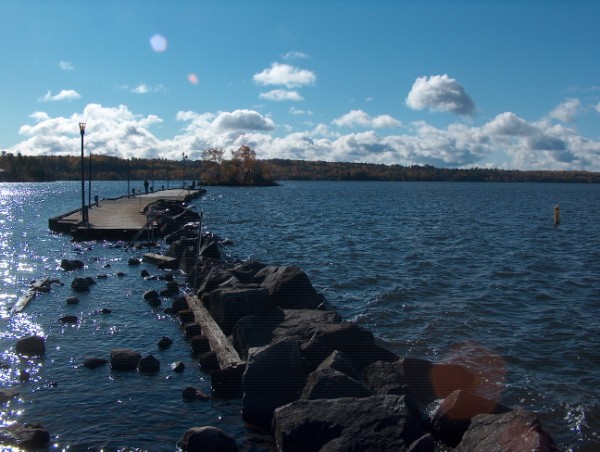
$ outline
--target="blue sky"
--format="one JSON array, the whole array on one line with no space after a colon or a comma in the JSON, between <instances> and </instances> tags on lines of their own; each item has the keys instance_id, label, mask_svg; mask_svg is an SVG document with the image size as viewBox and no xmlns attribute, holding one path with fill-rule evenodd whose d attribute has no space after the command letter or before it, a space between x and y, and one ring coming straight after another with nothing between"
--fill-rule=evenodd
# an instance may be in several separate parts
<instances>
[{"instance_id":1,"label":"blue sky","mask_svg":"<svg viewBox=\"0 0 600 452\"><path fill-rule=\"evenodd\" d=\"M25 155L78 155L80 148L78 121L86 122L86 151L122 157L181 159L183 153L196 160L208 146L232 150L249 144L260 158L276 158L435 166L600 171L600 2L594 0L376 1L271 0L253 1L68 1L0 0L0 27L2 34L0 85L0 150Z\"/></svg>"}]
</instances>

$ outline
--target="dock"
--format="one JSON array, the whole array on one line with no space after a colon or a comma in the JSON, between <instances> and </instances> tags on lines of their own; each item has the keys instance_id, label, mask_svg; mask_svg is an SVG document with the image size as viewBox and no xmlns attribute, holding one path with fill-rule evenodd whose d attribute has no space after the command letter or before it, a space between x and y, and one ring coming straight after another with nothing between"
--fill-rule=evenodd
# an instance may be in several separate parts
<instances>
[{"instance_id":1,"label":"dock","mask_svg":"<svg viewBox=\"0 0 600 452\"><path fill-rule=\"evenodd\" d=\"M180 188L178 189L170 189L146 193L128 197L124 196L116 199L104 199L88 207L88 223L82 224L81 208L49 219L49 229L55 232L70 232L75 240L129 240L145 228L148 221L144 211L147 206L160 200L175 201L185 203L205 193L205 189L196 189Z\"/></svg>"}]
</instances>

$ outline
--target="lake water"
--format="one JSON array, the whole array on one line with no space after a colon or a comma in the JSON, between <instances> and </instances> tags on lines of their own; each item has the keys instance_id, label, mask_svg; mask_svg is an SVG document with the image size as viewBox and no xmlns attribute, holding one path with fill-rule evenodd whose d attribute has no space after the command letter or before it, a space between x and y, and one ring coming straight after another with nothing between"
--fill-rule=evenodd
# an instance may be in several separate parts
<instances>
[{"instance_id":1,"label":"lake water","mask_svg":"<svg viewBox=\"0 0 600 452\"><path fill-rule=\"evenodd\" d=\"M600 442L600 185L560 184L284 182L279 187L257 188L209 187L207 195L191 204L204 212L204 228L236 243L225 250L234 258L300 266L345 319L361 323L398 355L461 363L479 370L488 380L487 395L511 407L519 405L538 413L543 425L563 450L599 450ZM161 273L153 265L128 266L128 260L145 252L113 247L111 243L72 243L69 236L49 233L48 218L78 208L80 186L76 181L38 184L0 184L0 387L18 387L19 397L0 407L0 423L41 421L52 433L52 450L116 450L127 447L170 452L187 428L197 425L217 425L242 444L247 435L239 417L240 401L183 402L180 391L189 384L210 392L210 378L199 370L181 333L178 320L152 308L141 299L145 290L164 287L162 282L142 280L139 272ZM80 365L87 356L109 357L111 349L125 347L158 357L162 364L158 376L111 372L108 366L90 371ZM8 311L34 278L55 277L65 283L34 299L22 314L11 315ZM24 359L13 351L18 338L39 332L48 338L45 357ZM107 275L74 305L66 305L73 277ZM126 182L97 182L92 191L103 199L127 192ZM58 269L62 258L83 259L86 268L68 274ZM175 340L171 348L160 352L156 344L163 334ZM77 325L61 326L59 318L70 313L81 318ZM182 374L173 373L168 364L182 360L187 366ZM561 207L561 225L553 226L553 206ZM18 383L22 369L32 374L28 383ZM112 314L99 314L101 308L111 308Z\"/></svg>"}]
</instances>

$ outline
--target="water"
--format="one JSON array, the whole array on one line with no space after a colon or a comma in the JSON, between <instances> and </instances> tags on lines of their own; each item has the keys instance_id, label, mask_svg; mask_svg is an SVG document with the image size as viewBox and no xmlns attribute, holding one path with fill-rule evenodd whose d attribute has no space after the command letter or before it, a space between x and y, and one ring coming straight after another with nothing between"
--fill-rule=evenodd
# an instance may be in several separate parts
<instances>
[{"instance_id":1,"label":"water","mask_svg":"<svg viewBox=\"0 0 600 452\"><path fill-rule=\"evenodd\" d=\"M285 182L279 187L257 188L210 187L206 197L194 201L195 209L204 211L205 225L209 230L236 243L226 251L233 257L300 266L345 318L362 324L399 355L462 363L479 371L487 383L481 391L509 406L520 405L535 412L563 450L598 450L600 446L600 337L597 333L600 325L600 185L539 184ZM182 402L181 390L189 384L210 391L210 379L199 370L180 331L179 322L142 302L143 291L162 287L160 282L146 282L138 275L144 267L152 274L160 273L154 266L129 267L128 258L140 254L104 243L74 244L69 237L48 232L47 218L78 207L79 191L76 181L45 184L0 184L0 305L2 330L0 341L0 386L18 386L21 395L0 409L1 423L41 421L53 435L53 450L114 450L127 447L169 451L190 425L216 425L242 443L247 436L239 417L240 401ZM87 356L108 357L112 348L129 347L160 358L162 371L156 376L111 372L108 367L91 371L80 366ZM36 298L21 315L6 313L31 280L46 276L58 278L66 284ZM16 338L35 332L47 335L47 353L43 358L23 359L14 354ZM72 277L108 274L75 306L66 305ZM103 198L126 193L125 182L96 183L93 190ZM57 267L61 258L80 258L87 268L66 274ZM77 326L61 326L57 319L66 314L76 314L81 320ZM163 334L176 341L167 351L159 351L156 344ZM173 374L168 364L180 360L187 364L184 374ZM560 203L562 224L553 226L553 207ZM17 375L25 368L32 374L30 382L20 384ZM97 313L104 306L114 311L107 315Z\"/></svg>"}]
</instances>

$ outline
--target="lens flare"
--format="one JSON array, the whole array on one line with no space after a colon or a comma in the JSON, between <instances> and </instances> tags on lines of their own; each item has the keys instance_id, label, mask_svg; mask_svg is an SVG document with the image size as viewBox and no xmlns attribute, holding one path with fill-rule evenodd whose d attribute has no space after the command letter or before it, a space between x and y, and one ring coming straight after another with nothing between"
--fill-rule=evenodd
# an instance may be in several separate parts
<instances>
[{"instance_id":1,"label":"lens flare","mask_svg":"<svg viewBox=\"0 0 600 452\"><path fill-rule=\"evenodd\" d=\"M198 84L199 82L199 80L195 73L190 73L187 78L188 80L191 84Z\"/></svg>"},{"instance_id":2,"label":"lens flare","mask_svg":"<svg viewBox=\"0 0 600 452\"><path fill-rule=\"evenodd\" d=\"M150 39L150 43L152 48L155 52L163 52L166 50L167 46L167 39L161 35L160 34L156 34Z\"/></svg>"}]
</instances>

